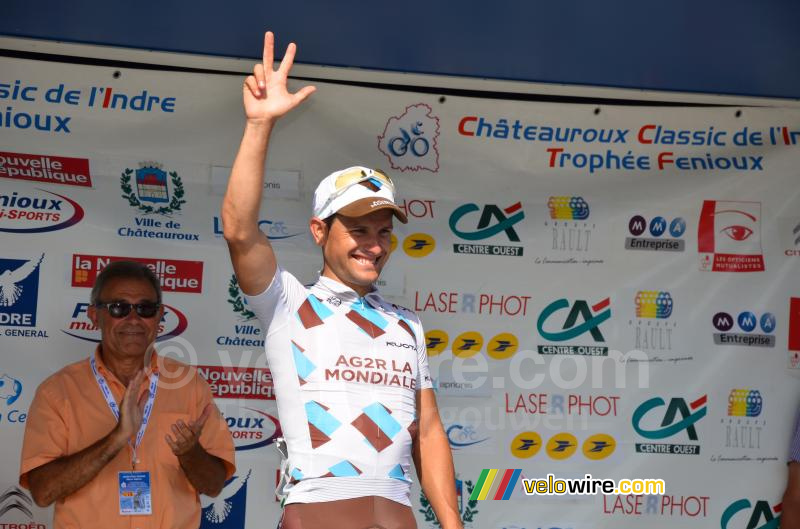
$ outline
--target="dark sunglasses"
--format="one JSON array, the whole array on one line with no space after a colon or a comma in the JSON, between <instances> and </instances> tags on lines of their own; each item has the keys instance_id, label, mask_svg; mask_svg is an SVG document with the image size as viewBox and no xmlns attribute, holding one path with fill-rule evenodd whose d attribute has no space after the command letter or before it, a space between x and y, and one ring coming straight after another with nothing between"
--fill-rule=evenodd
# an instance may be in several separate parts
<instances>
[{"instance_id":1,"label":"dark sunglasses","mask_svg":"<svg viewBox=\"0 0 800 529\"><path fill-rule=\"evenodd\" d=\"M137 303L117 302L109 303L95 303L96 308L105 308L111 317L116 318L123 318L128 316L131 312L132 308L135 308L136 314L142 318L151 318L157 315L159 309L162 304L150 302Z\"/></svg>"}]
</instances>

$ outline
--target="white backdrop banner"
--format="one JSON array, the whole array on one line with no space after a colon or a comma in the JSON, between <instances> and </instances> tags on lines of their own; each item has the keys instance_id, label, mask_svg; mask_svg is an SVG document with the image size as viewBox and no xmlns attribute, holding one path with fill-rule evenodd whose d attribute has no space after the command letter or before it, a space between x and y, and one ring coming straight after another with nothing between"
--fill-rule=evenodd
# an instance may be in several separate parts
<instances>
[{"instance_id":1,"label":"white backdrop banner","mask_svg":"<svg viewBox=\"0 0 800 529\"><path fill-rule=\"evenodd\" d=\"M786 477L787 450L797 408L800 359L800 117L798 110L569 105L458 97L322 84L309 101L279 124L272 139L260 226L272 241L282 265L307 283L314 281L322 260L307 231L312 189L330 171L355 164L384 168L396 179L410 222L395 227L396 247L379 287L391 300L417 311L423 320L442 418L453 450L462 518L471 528L598 528L685 527L734 529L775 527ZM38 383L63 366L88 356L100 336L86 316L90 288L99 270L116 259L131 258L150 264L162 282L167 310L158 337L161 352L200 366L236 439L238 472L217 499L203 499L203 529L274 527L281 511L274 495L279 460L272 441L281 433L260 327L241 296L221 234L220 203L243 125L240 78L0 59L0 527L51 526L52 511L38 509L16 483L27 411ZM520 478L543 478L550 472L558 477L659 478L667 482L664 495L526 496ZM430 505L415 484L412 497L420 528L437 527ZM508 469L521 469L513 484L501 479Z\"/></svg>"}]
</instances>

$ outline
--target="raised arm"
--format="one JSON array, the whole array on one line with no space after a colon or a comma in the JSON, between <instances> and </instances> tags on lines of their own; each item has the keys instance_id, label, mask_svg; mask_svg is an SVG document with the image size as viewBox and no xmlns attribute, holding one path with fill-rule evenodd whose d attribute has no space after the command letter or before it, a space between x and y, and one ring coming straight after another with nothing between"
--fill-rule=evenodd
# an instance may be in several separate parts
<instances>
[{"instance_id":1,"label":"raised arm","mask_svg":"<svg viewBox=\"0 0 800 529\"><path fill-rule=\"evenodd\" d=\"M236 275L243 292L250 295L261 293L270 283L276 271L276 258L266 235L259 230L257 222L262 196L265 164L270 134L277 120L304 101L316 88L308 85L292 95L287 90L287 79L292 66L296 50L295 44L291 43L287 48L278 70L273 71L274 37L271 32L267 32L264 39L263 62L254 65L253 74L246 78L243 88L243 100L246 122L243 137L235 160L222 206L223 229Z\"/></svg>"}]
</instances>

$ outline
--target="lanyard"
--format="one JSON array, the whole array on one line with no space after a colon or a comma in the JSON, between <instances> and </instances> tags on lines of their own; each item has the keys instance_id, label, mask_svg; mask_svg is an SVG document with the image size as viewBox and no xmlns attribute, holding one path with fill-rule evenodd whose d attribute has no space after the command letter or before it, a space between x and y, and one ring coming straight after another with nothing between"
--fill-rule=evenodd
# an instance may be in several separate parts
<instances>
[{"instance_id":1,"label":"lanyard","mask_svg":"<svg viewBox=\"0 0 800 529\"><path fill-rule=\"evenodd\" d=\"M149 395L143 413L142 423L136 437L135 444L131 445L132 451L132 462L134 469L137 462L136 452L141 442L147 428L155 399L158 386L159 374L154 372L150 377ZM119 408L104 376L98 371L95 359L93 355L90 359L90 364L94 375L109 408L117 421L119 421L120 415ZM129 446L131 444L129 439Z\"/></svg>"}]
</instances>

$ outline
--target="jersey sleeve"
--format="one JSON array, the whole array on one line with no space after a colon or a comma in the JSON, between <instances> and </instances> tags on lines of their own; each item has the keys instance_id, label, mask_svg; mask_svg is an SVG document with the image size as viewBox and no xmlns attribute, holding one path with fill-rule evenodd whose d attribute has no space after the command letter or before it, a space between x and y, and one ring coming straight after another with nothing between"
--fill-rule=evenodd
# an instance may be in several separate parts
<instances>
[{"instance_id":1,"label":"jersey sleeve","mask_svg":"<svg viewBox=\"0 0 800 529\"><path fill-rule=\"evenodd\" d=\"M418 360L417 385L418 390L433 388L433 383L429 368L426 341L423 327L419 319L415 318L417 352Z\"/></svg>"},{"instance_id":2,"label":"jersey sleeve","mask_svg":"<svg viewBox=\"0 0 800 529\"><path fill-rule=\"evenodd\" d=\"M275 330L286 324L289 314L295 313L307 296L307 289L290 273L284 270L279 266L270 284L264 292L254 296L245 295L247 306L257 316L266 335L270 334Z\"/></svg>"}]
</instances>

